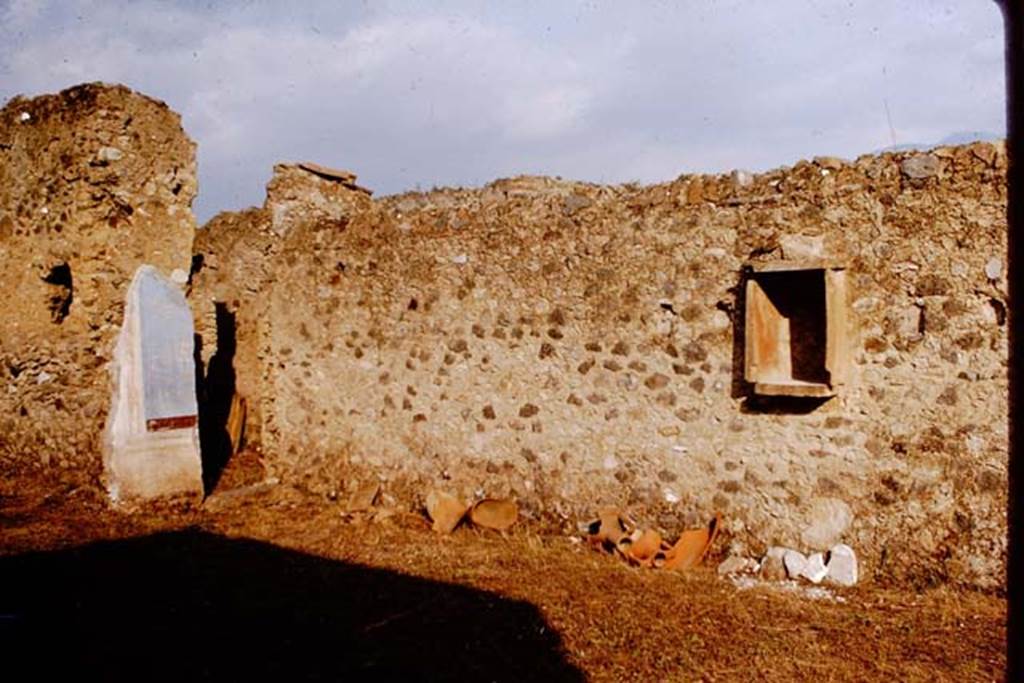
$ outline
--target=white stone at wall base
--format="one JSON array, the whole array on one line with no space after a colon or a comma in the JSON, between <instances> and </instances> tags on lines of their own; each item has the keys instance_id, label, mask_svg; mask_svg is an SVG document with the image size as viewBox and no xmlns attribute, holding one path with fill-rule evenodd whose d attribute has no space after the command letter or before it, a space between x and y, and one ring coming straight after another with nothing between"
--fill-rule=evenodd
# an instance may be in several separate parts
<instances>
[{"instance_id":1,"label":"white stone at wall base","mask_svg":"<svg viewBox=\"0 0 1024 683\"><path fill-rule=\"evenodd\" d=\"M807 558L807 563L800 575L815 584L819 583L824 579L828 572L824 562L824 557L822 553L814 553Z\"/></svg>"},{"instance_id":2,"label":"white stone at wall base","mask_svg":"<svg viewBox=\"0 0 1024 683\"><path fill-rule=\"evenodd\" d=\"M807 558L800 552L793 550L787 550L783 556L783 563L788 577L795 579L802 575L807 565Z\"/></svg>"},{"instance_id":3,"label":"white stone at wall base","mask_svg":"<svg viewBox=\"0 0 1024 683\"><path fill-rule=\"evenodd\" d=\"M828 582L844 586L854 586L858 580L858 565L856 555L850 546L843 544L838 544L831 548L827 565L828 572L826 578Z\"/></svg>"}]
</instances>

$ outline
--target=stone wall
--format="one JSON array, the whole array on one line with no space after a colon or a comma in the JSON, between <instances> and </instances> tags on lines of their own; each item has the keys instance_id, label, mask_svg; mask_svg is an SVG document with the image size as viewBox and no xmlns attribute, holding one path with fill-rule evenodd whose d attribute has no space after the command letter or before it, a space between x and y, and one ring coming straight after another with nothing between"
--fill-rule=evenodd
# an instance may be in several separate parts
<instances>
[{"instance_id":1,"label":"stone wall","mask_svg":"<svg viewBox=\"0 0 1024 683\"><path fill-rule=\"evenodd\" d=\"M826 157L759 175L685 176L663 185L609 187L530 177L498 181L478 190L441 190L371 200L357 187L291 166L279 167L263 210L216 220L209 235L231 223L230 233L203 255L233 282L221 298L239 312L237 372L259 407L258 438L270 469L287 481L333 496L377 477L391 498L414 506L431 488L442 487L465 496L512 495L533 518L573 529L602 505L616 504L670 532L722 511L733 550L755 553L774 543L815 551L843 539L861 552L869 575L999 586L1005 560L1006 447L1005 154L1001 145L977 144L918 153L865 156L852 162ZM823 259L846 267L850 369L837 398L812 401L753 396L743 377L743 265L779 259ZM258 277L235 279L254 252L269 254ZM260 245L240 250L225 246L238 240Z\"/></svg>"},{"instance_id":2,"label":"stone wall","mask_svg":"<svg viewBox=\"0 0 1024 683\"><path fill-rule=\"evenodd\" d=\"M274 267L284 236L296 225L312 220L329 225L341 225L354 210L364 210L369 207L368 193L354 185L304 170L294 164L279 164L267 189L267 198L263 207L240 212L224 212L213 218L197 233L190 284L190 296L195 316L199 352L200 400L204 403L203 420L204 443L210 459L222 461L226 458L223 429L228 417L232 395L236 393L247 398L247 412L244 441L250 448L261 449L264 400L271 395L263 389L263 380L268 371L260 330L266 323L275 276Z\"/></svg>"},{"instance_id":3,"label":"stone wall","mask_svg":"<svg viewBox=\"0 0 1024 683\"><path fill-rule=\"evenodd\" d=\"M73 484L96 483L102 468L102 437L111 399L109 364L122 320L126 289L137 268L147 262L183 284L188 274L195 223L189 206L196 193L194 145L182 130L179 117L161 103L119 86L87 83L50 96L12 99L0 112L0 470L5 478L40 476Z\"/></svg>"},{"instance_id":4,"label":"stone wall","mask_svg":"<svg viewBox=\"0 0 1024 683\"><path fill-rule=\"evenodd\" d=\"M516 497L528 519L571 531L603 505L615 505L670 534L722 511L731 550L756 554L772 543L816 551L839 539L858 549L870 576L998 587L1005 566L1006 410L1005 151L989 144L841 160L826 157L759 175L689 176L654 186L604 186L528 177L497 181L477 190L441 190L374 199L349 174L302 163L276 166L263 208L219 215L193 242L194 147L166 106L119 87L92 84L41 98L12 100L0 113L0 465L6 478L46 475L78 484L99 481L104 426L111 401L110 363L131 275L145 262L185 285L196 319L199 420L205 460L218 457L235 392L249 403L245 442L282 481L331 497L379 479L386 502L418 508L427 492L438 487L471 499L485 494ZM757 397L745 379L744 268L781 260L843 266L849 368L835 398ZM802 357L822 356L813 343L800 346Z\"/></svg>"}]
</instances>

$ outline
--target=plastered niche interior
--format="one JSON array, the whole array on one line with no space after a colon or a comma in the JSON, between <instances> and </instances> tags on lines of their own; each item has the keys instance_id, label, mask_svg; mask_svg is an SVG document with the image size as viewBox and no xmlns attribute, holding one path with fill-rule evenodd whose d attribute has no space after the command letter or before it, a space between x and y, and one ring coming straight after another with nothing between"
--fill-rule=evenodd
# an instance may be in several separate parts
<instances>
[{"instance_id":1,"label":"plastered niche interior","mask_svg":"<svg viewBox=\"0 0 1024 683\"><path fill-rule=\"evenodd\" d=\"M745 282L744 351L744 376L754 393L761 396L824 398L836 396L848 375L849 355L848 301L845 268L821 264L781 261L749 266Z\"/></svg>"},{"instance_id":2,"label":"plastered niche interior","mask_svg":"<svg viewBox=\"0 0 1024 683\"><path fill-rule=\"evenodd\" d=\"M125 314L111 366L113 385L112 405L105 436L105 483L112 499L117 501L186 495L201 496L203 491L195 381L192 314L181 290L150 265L138 269L128 290Z\"/></svg>"}]
</instances>

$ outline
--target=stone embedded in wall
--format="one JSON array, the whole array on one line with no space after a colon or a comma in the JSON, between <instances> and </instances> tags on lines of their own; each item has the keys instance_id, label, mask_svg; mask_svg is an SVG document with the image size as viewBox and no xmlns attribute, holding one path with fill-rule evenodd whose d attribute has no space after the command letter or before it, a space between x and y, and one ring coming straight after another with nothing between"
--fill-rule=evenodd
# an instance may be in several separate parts
<instances>
[{"instance_id":1,"label":"stone embedded in wall","mask_svg":"<svg viewBox=\"0 0 1024 683\"><path fill-rule=\"evenodd\" d=\"M150 266L141 266L128 289L124 319L111 366L114 388L106 437L105 482L112 499L117 501L183 495L202 496L203 487L198 428L198 408L195 393L192 315L184 296L175 284Z\"/></svg>"},{"instance_id":2,"label":"stone embedded in wall","mask_svg":"<svg viewBox=\"0 0 1024 683\"><path fill-rule=\"evenodd\" d=\"M923 326L923 307L915 304L910 304L890 311L883 322L884 330L896 339L915 341L920 340Z\"/></svg>"},{"instance_id":3,"label":"stone embedded in wall","mask_svg":"<svg viewBox=\"0 0 1024 683\"><path fill-rule=\"evenodd\" d=\"M986 277L993 282L999 280L1002 274L1002 261L996 258L992 258L987 261L984 268Z\"/></svg>"},{"instance_id":4,"label":"stone embedded in wall","mask_svg":"<svg viewBox=\"0 0 1024 683\"><path fill-rule=\"evenodd\" d=\"M806 516L807 523L801 534L801 541L806 548L822 550L830 547L841 539L853 520L853 514L848 504L842 500L834 498L820 498L813 500Z\"/></svg>"},{"instance_id":5,"label":"stone embedded in wall","mask_svg":"<svg viewBox=\"0 0 1024 683\"><path fill-rule=\"evenodd\" d=\"M754 178L752 174L748 171L740 169L733 170L730 177L735 187L740 188L744 188L753 184Z\"/></svg>"},{"instance_id":6,"label":"stone embedded in wall","mask_svg":"<svg viewBox=\"0 0 1024 683\"><path fill-rule=\"evenodd\" d=\"M813 158L813 162L825 170L839 170L845 165L849 165L849 162L841 158L829 156L818 156Z\"/></svg>"},{"instance_id":7,"label":"stone embedded in wall","mask_svg":"<svg viewBox=\"0 0 1024 683\"><path fill-rule=\"evenodd\" d=\"M912 179L922 179L931 177L937 175L941 168L941 162L937 157L931 154L917 154L906 159L902 162L900 167L903 174Z\"/></svg>"},{"instance_id":8,"label":"stone embedded in wall","mask_svg":"<svg viewBox=\"0 0 1024 683\"><path fill-rule=\"evenodd\" d=\"M788 261L819 260L825 258L824 238L820 236L797 235L791 234L778 237L782 254L782 258Z\"/></svg>"}]
</instances>

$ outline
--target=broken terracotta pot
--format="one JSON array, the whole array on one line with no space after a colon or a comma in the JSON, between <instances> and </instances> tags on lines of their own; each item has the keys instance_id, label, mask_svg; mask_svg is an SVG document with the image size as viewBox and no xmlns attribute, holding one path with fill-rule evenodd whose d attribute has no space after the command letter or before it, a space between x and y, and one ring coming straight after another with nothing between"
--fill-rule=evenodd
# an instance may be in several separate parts
<instances>
[{"instance_id":1,"label":"broken terracotta pot","mask_svg":"<svg viewBox=\"0 0 1024 683\"><path fill-rule=\"evenodd\" d=\"M518 507L513 501L500 499L483 499L474 504L470 511L470 519L475 525L483 527L502 531L508 529L518 520Z\"/></svg>"},{"instance_id":2,"label":"broken terracotta pot","mask_svg":"<svg viewBox=\"0 0 1024 683\"><path fill-rule=\"evenodd\" d=\"M684 530L674 546L664 542L659 532L649 529L644 530L638 529L630 531L630 525L615 508L602 510L599 519L588 523L588 540L592 545L609 552L616 552L629 562L640 566L684 570L699 564L705 556L716 537L721 523L721 516L716 514L705 529Z\"/></svg>"},{"instance_id":3,"label":"broken terracotta pot","mask_svg":"<svg viewBox=\"0 0 1024 683\"><path fill-rule=\"evenodd\" d=\"M599 518L588 524L588 539L591 544L609 550L618 549L621 541L628 536L625 523L617 509L607 508L600 512Z\"/></svg>"},{"instance_id":4,"label":"broken terracotta pot","mask_svg":"<svg viewBox=\"0 0 1024 683\"><path fill-rule=\"evenodd\" d=\"M466 514L469 506L454 496L440 491L433 491L426 497L426 509L433 523L432 528L435 532L448 534L452 532Z\"/></svg>"},{"instance_id":5,"label":"broken terracotta pot","mask_svg":"<svg viewBox=\"0 0 1024 683\"><path fill-rule=\"evenodd\" d=\"M661 549L662 545L662 537L656 530L647 530L634 532L633 536L630 537L630 542L625 552L628 559L643 566L650 566L653 562L655 557Z\"/></svg>"},{"instance_id":6,"label":"broken terracotta pot","mask_svg":"<svg viewBox=\"0 0 1024 683\"><path fill-rule=\"evenodd\" d=\"M660 563L656 559L656 565L666 569L688 569L700 563L710 548L718 533L721 520L720 514L716 514L707 527L702 529L690 530L683 531L675 545L664 552L664 556Z\"/></svg>"},{"instance_id":7,"label":"broken terracotta pot","mask_svg":"<svg viewBox=\"0 0 1024 683\"><path fill-rule=\"evenodd\" d=\"M346 502L345 507L346 511L351 513L367 511L373 506L380 492L380 486L379 482L371 482L354 490Z\"/></svg>"}]
</instances>

